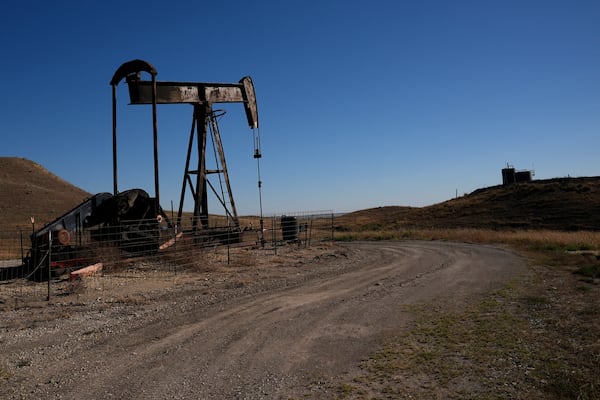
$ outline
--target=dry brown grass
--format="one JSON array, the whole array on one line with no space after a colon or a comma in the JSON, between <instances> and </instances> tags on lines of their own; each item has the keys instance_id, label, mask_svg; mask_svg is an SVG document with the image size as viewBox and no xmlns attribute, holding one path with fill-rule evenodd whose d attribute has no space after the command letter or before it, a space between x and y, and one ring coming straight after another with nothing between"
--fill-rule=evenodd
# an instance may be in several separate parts
<instances>
[{"instance_id":1,"label":"dry brown grass","mask_svg":"<svg viewBox=\"0 0 600 400\"><path fill-rule=\"evenodd\" d=\"M21 158L11 157L0 157L0 214L0 227L4 230L12 230L16 228L22 228L27 232L31 231L30 217L35 217L35 224L38 229L86 199L90 194L58 177L35 162Z\"/></svg>"},{"instance_id":2,"label":"dry brown grass","mask_svg":"<svg viewBox=\"0 0 600 400\"><path fill-rule=\"evenodd\" d=\"M595 250L600 249L600 232L592 231L566 231L544 230L501 230L466 228L459 228L455 229L417 229L395 230L376 230L353 232L335 233L335 239L340 241L353 240L395 240L406 239L459 241L463 242L497 244L505 244L531 247L535 249L560 250Z\"/></svg>"},{"instance_id":3,"label":"dry brown grass","mask_svg":"<svg viewBox=\"0 0 600 400\"><path fill-rule=\"evenodd\" d=\"M422 208L391 206L381 207L357 211L342 216L335 221L338 229L347 231L418 228L474 228L548 230L596 230L600 229L600 186L600 177L585 177L583 178L566 178L532 181L534 182L505 186L497 186L477 190L467 195Z\"/></svg>"}]
</instances>

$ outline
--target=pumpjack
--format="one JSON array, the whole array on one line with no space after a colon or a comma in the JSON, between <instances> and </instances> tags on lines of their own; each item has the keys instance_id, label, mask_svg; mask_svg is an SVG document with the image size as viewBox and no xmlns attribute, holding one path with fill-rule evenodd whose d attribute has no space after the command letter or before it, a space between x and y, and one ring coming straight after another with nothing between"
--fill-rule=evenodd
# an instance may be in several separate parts
<instances>
[{"instance_id":1,"label":"pumpjack","mask_svg":"<svg viewBox=\"0 0 600 400\"><path fill-rule=\"evenodd\" d=\"M181 226L181 221L185 197L188 186L192 193L194 201L192 228L194 232L203 229L208 229L208 187L212 190L234 227L239 228L239 221L228 174L221 138L218 127L217 119L220 115L218 110L213 110L213 105L219 103L243 103L249 128L253 130L259 127L257 106L254 86L251 77L245 76L236 83L168 82L156 81L156 68L144 60L134 60L121 65L115 73L111 82L113 89L113 155L114 191L117 192L116 99L116 87L121 80L125 79L128 84L130 103L136 105L152 105L154 144L154 167L155 195L158 203L159 195L158 156L156 110L158 104L189 104L193 106L193 115L177 219L177 224ZM207 139L210 134L217 152L216 169L206 169L207 149ZM221 184L220 191L207 179L210 174L216 174ZM194 169L190 164L195 140L198 163ZM261 158L259 141L255 140L254 158ZM141 79L142 71L151 75L151 81Z\"/></svg>"},{"instance_id":2,"label":"pumpjack","mask_svg":"<svg viewBox=\"0 0 600 400\"><path fill-rule=\"evenodd\" d=\"M181 226L185 198L188 188L192 193L194 205L191 231L195 236L210 237L208 203L208 188L212 191L224 210L228 220L229 240L234 239L241 230L231 188L217 119L222 113L212 108L215 103L242 103L250 130L258 129L258 113L253 81L248 75L235 83L167 82L156 81L157 71L150 63L142 60L132 60L121 65L111 78L112 95L113 193L98 193L31 235L32 249L24 261L34 270L40 269L49 249L52 253L53 267L63 267L84 262L85 247L82 243L83 232L88 231L92 240L116 243L120 249L133 254L143 254L158 250L160 243L160 230L174 226L160 205L158 150L157 104L188 104L194 106L176 225ZM117 86L124 79L128 86L130 105L152 105L152 116L154 168L154 198L142 189L130 189L120 193L118 185L117 144ZM210 136L216 151L216 169L206 169L207 140ZM255 135L254 142L254 158L259 159L261 155L259 138ZM220 191L208 178L209 174L218 176ZM196 141L197 166L190 165ZM150 74L151 80L142 80L142 73ZM259 168L259 194L261 185Z\"/></svg>"}]
</instances>

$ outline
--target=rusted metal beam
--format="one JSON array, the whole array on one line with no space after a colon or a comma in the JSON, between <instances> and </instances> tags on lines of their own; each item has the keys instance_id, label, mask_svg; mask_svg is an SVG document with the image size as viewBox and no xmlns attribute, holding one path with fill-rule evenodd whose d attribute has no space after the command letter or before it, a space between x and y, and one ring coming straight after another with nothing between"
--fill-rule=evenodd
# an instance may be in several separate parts
<instances>
[{"instance_id":1,"label":"rusted metal beam","mask_svg":"<svg viewBox=\"0 0 600 400\"><path fill-rule=\"evenodd\" d=\"M173 104L186 103L193 104L206 103L243 102L244 99L242 95L243 85L239 84L210 84L196 83L174 82L165 82L161 81L157 83L157 103L162 104ZM129 76L128 81L131 104L151 104L151 82L138 80L133 76Z\"/></svg>"},{"instance_id":2,"label":"rusted metal beam","mask_svg":"<svg viewBox=\"0 0 600 400\"><path fill-rule=\"evenodd\" d=\"M237 83L204 83L182 82L172 82L156 81L156 104L206 104L238 102L244 103L247 118L250 129L258 128L258 114L255 93L251 77L244 77ZM127 80L131 104L140 105L152 103L152 82L141 80L134 74L129 74Z\"/></svg>"}]
</instances>

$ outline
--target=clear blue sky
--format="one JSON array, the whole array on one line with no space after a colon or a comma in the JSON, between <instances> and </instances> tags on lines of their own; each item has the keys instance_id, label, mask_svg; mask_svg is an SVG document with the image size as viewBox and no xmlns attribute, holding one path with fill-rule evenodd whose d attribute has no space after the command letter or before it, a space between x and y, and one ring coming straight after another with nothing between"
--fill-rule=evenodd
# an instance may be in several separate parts
<instances>
[{"instance_id":1,"label":"clear blue sky","mask_svg":"<svg viewBox=\"0 0 600 400\"><path fill-rule=\"evenodd\" d=\"M20 156L36 161L54 173L89 192L112 191L111 96L110 79L121 63L138 58L154 64L160 80L212 82L237 82L242 76L251 75L255 83L261 124L263 199L265 213L330 209L341 212L385 205L425 206L501 182L500 170L508 161L518 169L535 169L536 178L600 175L600 1L545 0L341 1L60 1L24 1L4 3L0 16L2 95L0 99L1 156ZM153 194L151 107L126 106L125 83L119 90L119 189L141 187ZM258 213L257 179L251 132L247 127L241 105L228 105L221 129L235 198L240 214ZM191 106L162 105L158 111L161 200L165 209L178 204L191 119Z\"/></svg>"}]
</instances>

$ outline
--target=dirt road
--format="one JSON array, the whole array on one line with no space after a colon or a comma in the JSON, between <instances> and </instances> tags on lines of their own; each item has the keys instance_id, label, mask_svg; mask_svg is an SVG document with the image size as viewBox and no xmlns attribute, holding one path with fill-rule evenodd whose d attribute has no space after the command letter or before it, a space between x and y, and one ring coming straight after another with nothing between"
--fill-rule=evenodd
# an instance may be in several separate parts
<instances>
[{"instance_id":1,"label":"dirt road","mask_svg":"<svg viewBox=\"0 0 600 400\"><path fill-rule=\"evenodd\" d=\"M5 376L1 378L0 397L31 399L208 399L262 399L302 397L310 390L318 390L318 382L353 372L361 361L380 348L387 335L398 334L409 321L406 304L444 303L451 307L460 307L479 295L499 287L509 279L525 270L525 262L512 253L492 247L465 244L408 241L401 242L350 243L337 256L308 263L303 271L289 277L284 284L271 284L266 280L236 294L212 293L210 302L192 287L157 299L149 305L121 304L66 313L65 317L40 321L32 327L3 326L0 338L0 360Z\"/></svg>"}]
</instances>

